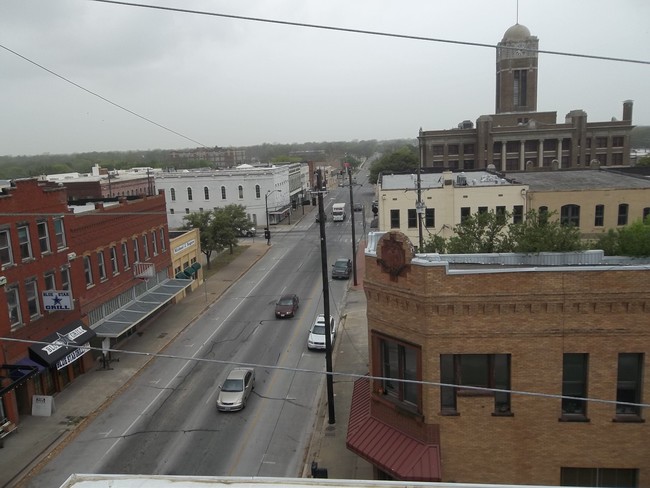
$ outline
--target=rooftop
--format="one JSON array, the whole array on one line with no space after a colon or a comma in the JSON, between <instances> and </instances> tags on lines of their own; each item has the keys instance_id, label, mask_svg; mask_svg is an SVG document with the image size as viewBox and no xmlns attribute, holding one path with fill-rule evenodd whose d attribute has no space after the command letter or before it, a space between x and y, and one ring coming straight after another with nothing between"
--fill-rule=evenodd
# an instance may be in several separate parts
<instances>
[{"instance_id":1,"label":"rooftop","mask_svg":"<svg viewBox=\"0 0 650 488\"><path fill-rule=\"evenodd\" d=\"M650 180L645 179L608 170L572 170L538 171L515 173L508 174L508 178L514 182L529 185L530 191L545 191L599 190L606 189L629 189L650 188Z\"/></svg>"}]
</instances>

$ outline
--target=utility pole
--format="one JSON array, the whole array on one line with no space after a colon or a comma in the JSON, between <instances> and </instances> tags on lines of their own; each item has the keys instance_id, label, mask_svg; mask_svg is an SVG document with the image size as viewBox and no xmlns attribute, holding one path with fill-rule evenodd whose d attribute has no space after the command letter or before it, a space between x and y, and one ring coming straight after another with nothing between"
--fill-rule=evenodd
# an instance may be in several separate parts
<instances>
[{"instance_id":1,"label":"utility pole","mask_svg":"<svg viewBox=\"0 0 650 488\"><path fill-rule=\"evenodd\" d=\"M324 314L325 320L325 341L326 349L325 353L326 363L326 368L328 415L329 413L328 424L335 424L333 384L332 367L332 350L330 318L329 293L329 274L327 264L327 254L325 228L325 216L323 198L322 177L321 170L316 170L319 219L321 250L322 278Z\"/></svg>"},{"instance_id":2,"label":"utility pole","mask_svg":"<svg viewBox=\"0 0 650 488\"><path fill-rule=\"evenodd\" d=\"M347 167L347 171L349 180L350 206L351 215L352 237L352 252L353 274L353 280L354 286L357 286L357 276L356 249L355 226L355 213L354 208L353 193L352 174L351 167L346 163Z\"/></svg>"}]
</instances>

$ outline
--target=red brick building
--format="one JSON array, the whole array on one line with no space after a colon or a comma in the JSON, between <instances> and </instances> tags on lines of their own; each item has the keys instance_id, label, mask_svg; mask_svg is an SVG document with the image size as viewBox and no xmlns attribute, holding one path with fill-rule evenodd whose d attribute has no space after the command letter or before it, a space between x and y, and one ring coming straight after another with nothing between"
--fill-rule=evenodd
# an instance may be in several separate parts
<instances>
[{"instance_id":1,"label":"red brick building","mask_svg":"<svg viewBox=\"0 0 650 488\"><path fill-rule=\"evenodd\" d=\"M347 442L348 447L374 465L378 479L582 486L650 486L647 408L649 403L650 377L645 371L650 350L650 265L612 264L598 252L555 254L545 256L491 255L414 255L408 238L399 232L371 234L366 256L364 287L367 299L370 369L371 380L361 379L355 384Z\"/></svg>"},{"instance_id":2,"label":"red brick building","mask_svg":"<svg viewBox=\"0 0 650 488\"><path fill-rule=\"evenodd\" d=\"M53 395L95 365L95 360L100 354L83 346L108 346L135 329L143 320L167 306L191 281L170 279L171 263L164 194L132 200L123 198L109 206L97 202L89 211L75 213L69 205L65 188L35 179L14 180L0 195L0 262L3 287L0 296L0 358L2 382L0 386L0 421L6 419L17 424L19 414L30 414L33 395ZM116 328L111 320L121 313L129 313L130 320L120 319ZM135 307L137 312L128 312L129 307Z\"/></svg>"}]
</instances>

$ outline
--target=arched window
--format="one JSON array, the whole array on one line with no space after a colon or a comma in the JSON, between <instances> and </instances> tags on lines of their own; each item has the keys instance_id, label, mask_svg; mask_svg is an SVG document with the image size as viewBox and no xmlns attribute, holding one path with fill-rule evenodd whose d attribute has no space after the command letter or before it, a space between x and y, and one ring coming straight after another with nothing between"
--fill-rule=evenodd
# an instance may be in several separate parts
<instances>
[{"instance_id":1,"label":"arched window","mask_svg":"<svg viewBox=\"0 0 650 488\"><path fill-rule=\"evenodd\" d=\"M241 185L239 185L238 188L239 199L243 199L243 186Z\"/></svg>"},{"instance_id":2,"label":"arched window","mask_svg":"<svg viewBox=\"0 0 650 488\"><path fill-rule=\"evenodd\" d=\"M547 206L540 206L538 210L538 220L540 224L545 224L549 221L548 220L549 211Z\"/></svg>"},{"instance_id":3,"label":"arched window","mask_svg":"<svg viewBox=\"0 0 650 488\"><path fill-rule=\"evenodd\" d=\"M581 226L580 225L580 205L572 204L561 206L561 221L560 219L562 225L569 225L577 227Z\"/></svg>"},{"instance_id":4,"label":"arched window","mask_svg":"<svg viewBox=\"0 0 650 488\"><path fill-rule=\"evenodd\" d=\"M222 200L226 200L227 196L226 195L226 188L227 187L223 186L221 188L221 196Z\"/></svg>"},{"instance_id":5,"label":"arched window","mask_svg":"<svg viewBox=\"0 0 650 488\"><path fill-rule=\"evenodd\" d=\"M205 200L209 200L209 189L206 185L204 188L204 196Z\"/></svg>"},{"instance_id":6,"label":"arched window","mask_svg":"<svg viewBox=\"0 0 650 488\"><path fill-rule=\"evenodd\" d=\"M175 201L176 199L176 193L174 188L171 188L170 191L171 201Z\"/></svg>"},{"instance_id":7,"label":"arched window","mask_svg":"<svg viewBox=\"0 0 650 488\"><path fill-rule=\"evenodd\" d=\"M193 197L192 196L192 189L189 187L187 187L187 197L189 201L192 201Z\"/></svg>"},{"instance_id":8,"label":"arched window","mask_svg":"<svg viewBox=\"0 0 650 488\"><path fill-rule=\"evenodd\" d=\"M261 190L260 185L256 185L255 188L255 194L257 199L261 198Z\"/></svg>"}]
</instances>

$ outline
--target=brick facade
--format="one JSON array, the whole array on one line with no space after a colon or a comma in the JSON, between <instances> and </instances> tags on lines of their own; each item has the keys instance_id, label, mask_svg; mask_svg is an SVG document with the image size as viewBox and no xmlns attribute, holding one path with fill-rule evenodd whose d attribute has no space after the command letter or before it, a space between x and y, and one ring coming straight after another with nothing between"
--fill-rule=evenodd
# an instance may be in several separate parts
<instances>
[{"instance_id":1,"label":"brick facade","mask_svg":"<svg viewBox=\"0 0 650 488\"><path fill-rule=\"evenodd\" d=\"M563 353L588 353L587 398L617 401L618 353L642 353L646 366L650 345L647 329L650 317L650 266L512 267L481 265L463 266L417 259L408 260L397 276L380 263L382 242L391 235L408 239L399 233L387 233L379 243L376 255L367 251L364 284L367 299L371 375L381 377L383 373L379 340L387 337L417 350L419 380L441 384L441 355L510 355L509 378L511 390L560 396L563 383ZM371 406L374 415L403 432L433 438L439 435L443 481L491 483L559 485L561 468L638 468L639 486L650 485L648 436L650 428L641 417L617 416L615 403L587 402L586 421L570 421L562 414L561 399L512 393L508 415L495 414L495 394L460 389L456 394L456 413L443 414L440 385L423 385L419 391L419 403L415 409L383 393L380 379L372 385ZM650 375L643 374L640 403L649 404Z\"/></svg>"}]
</instances>

